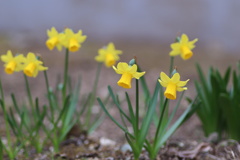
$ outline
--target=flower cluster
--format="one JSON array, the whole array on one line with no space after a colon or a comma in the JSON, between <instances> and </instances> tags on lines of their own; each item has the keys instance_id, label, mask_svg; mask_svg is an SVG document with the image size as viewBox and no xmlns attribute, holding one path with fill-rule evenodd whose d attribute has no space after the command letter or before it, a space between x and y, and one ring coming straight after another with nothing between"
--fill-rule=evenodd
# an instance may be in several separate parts
<instances>
[{"instance_id":1,"label":"flower cluster","mask_svg":"<svg viewBox=\"0 0 240 160\"><path fill-rule=\"evenodd\" d=\"M172 43L171 46L172 50L169 54L171 55L169 56L175 56L179 55L183 58L182 59L186 60L192 57L193 53L191 50L194 48L195 48L195 44L198 40L199 39L195 39L191 41L190 42L188 36L186 34L182 34L181 38L177 38L177 42L176 43Z\"/></svg>"},{"instance_id":2,"label":"flower cluster","mask_svg":"<svg viewBox=\"0 0 240 160\"><path fill-rule=\"evenodd\" d=\"M99 55L95 57L95 60L99 62L104 62L106 67L110 67L114 65L115 65L116 61L120 60L118 55L123 53L122 52L121 50L116 50L114 44L112 42L107 45L107 46L102 48L98 50Z\"/></svg>"},{"instance_id":3,"label":"flower cluster","mask_svg":"<svg viewBox=\"0 0 240 160\"><path fill-rule=\"evenodd\" d=\"M98 61L105 62L106 65L111 66L117 74L121 74L121 78L117 82L118 86L128 89L132 88L131 82L134 77L136 79L135 84L135 106L133 107L131 99L127 92L125 92L125 98L127 102L128 113L122 110L121 102L117 94L115 94L110 86L108 88L110 96L118 109L122 119L122 124L117 121L109 112L101 99L97 98L100 106L109 117L118 127L124 131L127 141L131 147L133 154L135 160L139 159L143 148L147 150L151 160L155 159L161 147L179 126L189 117L193 114L192 109L192 102L185 112L172 124L172 119L175 115L180 103L179 103L183 97L184 92L181 95L171 114L169 114L169 100L177 100L177 92L180 92L187 90L186 85L190 79L183 81L180 80L180 74L173 68L174 64L174 56L179 55L185 60L190 58L193 54L191 50L195 47L194 44L197 40L189 41L187 35L183 34L182 36L177 38L177 42L171 44L172 51L170 53L171 58L170 63L169 76L163 72L161 72L156 84L153 94L151 94L144 77L146 72L142 72L136 61L136 57L128 63L123 62L119 62L116 67L114 66L116 53L114 46L110 43L107 48L100 50L99 55L95 59ZM142 87L142 90L144 94L145 114L143 114L140 121L140 116L139 111L140 107L139 88L139 83ZM148 139L148 133L150 129L150 126L153 120L156 128L154 139ZM128 121L133 130L130 133L127 127L125 121ZM164 92L164 96L162 96L162 91L163 87L166 88ZM159 104L160 112L155 109Z\"/></svg>"},{"instance_id":4,"label":"flower cluster","mask_svg":"<svg viewBox=\"0 0 240 160\"><path fill-rule=\"evenodd\" d=\"M120 86L124 88L131 88L131 79L134 78L138 79L144 75L146 73L144 72L137 72L137 66L136 64L130 65L128 65L128 64L124 62L120 62L119 64L118 62L117 69L114 65L113 68L117 74L122 74L121 78L120 79L120 80L116 83Z\"/></svg>"},{"instance_id":5,"label":"flower cluster","mask_svg":"<svg viewBox=\"0 0 240 160\"><path fill-rule=\"evenodd\" d=\"M181 91L187 90L187 87L184 87L187 83L189 80L189 79L185 81L180 81L180 74L178 73L174 73L174 75L170 78L163 72L160 73L160 78L162 78L158 80L160 84L164 87L166 87L166 91L164 93L165 97L169 99L173 99L172 100L176 99L176 91L182 92Z\"/></svg>"},{"instance_id":6,"label":"flower cluster","mask_svg":"<svg viewBox=\"0 0 240 160\"><path fill-rule=\"evenodd\" d=\"M37 76L39 71L43 71L48 69L48 68L43 66L43 62L39 60L37 56L34 53L30 52L28 53L27 57L25 57L21 54L14 56L13 56L11 51L9 50L6 55L2 55L1 58L1 59L4 63L5 71L7 74L12 74L15 72L23 71L25 75L29 76L30 77L35 77Z\"/></svg>"},{"instance_id":7,"label":"flower cluster","mask_svg":"<svg viewBox=\"0 0 240 160\"><path fill-rule=\"evenodd\" d=\"M62 47L64 47L68 49L69 51L74 52L78 51L81 47L81 44L85 41L87 37L86 35L82 35L82 30L80 30L76 33L74 33L71 29L67 28L62 32L60 33L53 27L52 26L51 30L47 30L48 39L46 42L46 46L47 46L49 50L53 50L56 46L59 51L63 50L62 49Z\"/></svg>"}]
</instances>

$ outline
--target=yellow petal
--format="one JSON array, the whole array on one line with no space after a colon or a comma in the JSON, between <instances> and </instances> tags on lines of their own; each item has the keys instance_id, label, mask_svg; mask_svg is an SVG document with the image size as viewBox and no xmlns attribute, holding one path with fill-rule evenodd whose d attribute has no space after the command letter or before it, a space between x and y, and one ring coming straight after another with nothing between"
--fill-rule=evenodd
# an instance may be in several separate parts
<instances>
[{"instance_id":1,"label":"yellow petal","mask_svg":"<svg viewBox=\"0 0 240 160\"><path fill-rule=\"evenodd\" d=\"M170 82L170 78L163 72L161 72L160 75L161 81L166 82L166 83Z\"/></svg>"},{"instance_id":2,"label":"yellow petal","mask_svg":"<svg viewBox=\"0 0 240 160\"><path fill-rule=\"evenodd\" d=\"M189 79L185 81L179 81L177 84L177 86L182 87L186 85L189 80Z\"/></svg>"},{"instance_id":3,"label":"yellow petal","mask_svg":"<svg viewBox=\"0 0 240 160\"><path fill-rule=\"evenodd\" d=\"M136 72L132 74L133 77L137 79L138 79L144 75L146 73L144 72Z\"/></svg>"},{"instance_id":4,"label":"yellow petal","mask_svg":"<svg viewBox=\"0 0 240 160\"><path fill-rule=\"evenodd\" d=\"M171 81L174 83L178 83L180 80L180 74L178 73L176 73L172 76Z\"/></svg>"},{"instance_id":5,"label":"yellow petal","mask_svg":"<svg viewBox=\"0 0 240 160\"><path fill-rule=\"evenodd\" d=\"M181 92L188 89L186 88L188 87L182 87L184 88L180 87L177 87L177 91Z\"/></svg>"},{"instance_id":6,"label":"yellow petal","mask_svg":"<svg viewBox=\"0 0 240 160\"><path fill-rule=\"evenodd\" d=\"M2 61L6 63L7 63L13 59L12 52L9 50L8 50L6 55L2 55L1 58Z\"/></svg>"},{"instance_id":7,"label":"yellow petal","mask_svg":"<svg viewBox=\"0 0 240 160\"><path fill-rule=\"evenodd\" d=\"M136 71L137 73L137 66L138 65L134 64L131 66L128 65L129 71L129 73L134 74Z\"/></svg>"},{"instance_id":8,"label":"yellow petal","mask_svg":"<svg viewBox=\"0 0 240 160\"><path fill-rule=\"evenodd\" d=\"M159 83L164 87L168 87L167 86L168 83L164 82L159 79L158 78Z\"/></svg>"},{"instance_id":9,"label":"yellow petal","mask_svg":"<svg viewBox=\"0 0 240 160\"><path fill-rule=\"evenodd\" d=\"M109 51L110 49L111 51L115 50L115 47L113 43L111 42L110 42L107 47Z\"/></svg>"},{"instance_id":10,"label":"yellow petal","mask_svg":"<svg viewBox=\"0 0 240 160\"><path fill-rule=\"evenodd\" d=\"M97 55L99 56L95 56L95 60L98 62L103 62L104 60L103 61L103 56Z\"/></svg>"},{"instance_id":11,"label":"yellow petal","mask_svg":"<svg viewBox=\"0 0 240 160\"><path fill-rule=\"evenodd\" d=\"M168 54L171 56L176 56L180 54L180 52L175 50L173 50Z\"/></svg>"},{"instance_id":12,"label":"yellow petal","mask_svg":"<svg viewBox=\"0 0 240 160\"><path fill-rule=\"evenodd\" d=\"M82 34L79 38L78 36L78 42L81 43L82 43L86 40L87 36L86 35L82 36Z\"/></svg>"},{"instance_id":13,"label":"yellow petal","mask_svg":"<svg viewBox=\"0 0 240 160\"><path fill-rule=\"evenodd\" d=\"M27 56L27 59L30 61L35 61L36 59L36 57L34 53L30 52L29 52Z\"/></svg>"},{"instance_id":14,"label":"yellow petal","mask_svg":"<svg viewBox=\"0 0 240 160\"><path fill-rule=\"evenodd\" d=\"M176 43L173 43L169 46L174 50L180 50L181 44L180 45L177 41Z\"/></svg>"},{"instance_id":15,"label":"yellow petal","mask_svg":"<svg viewBox=\"0 0 240 160\"><path fill-rule=\"evenodd\" d=\"M198 40L199 39L195 39L193 40L188 43L188 47L192 50L194 47L195 49L195 44Z\"/></svg>"},{"instance_id":16,"label":"yellow petal","mask_svg":"<svg viewBox=\"0 0 240 160\"><path fill-rule=\"evenodd\" d=\"M115 72L118 74L122 74L125 73L121 70L120 70L114 66L111 67L115 70Z\"/></svg>"},{"instance_id":17,"label":"yellow petal","mask_svg":"<svg viewBox=\"0 0 240 160\"><path fill-rule=\"evenodd\" d=\"M127 70L128 70L129 65L125 62L119 62L117 66L118 71L122 73L121 74L125 72Z\"/></svg>"},{"instance_id":18,"label":"yellow petal","mask_svg":"<svg viewBox=\"0 0 240 160\"><path fill-rule=\"evenodd\" d=\"M182 34L180 42L182 45L187 45L189 41L188 36L186 34Z\"/></svg>"}]
</instances>

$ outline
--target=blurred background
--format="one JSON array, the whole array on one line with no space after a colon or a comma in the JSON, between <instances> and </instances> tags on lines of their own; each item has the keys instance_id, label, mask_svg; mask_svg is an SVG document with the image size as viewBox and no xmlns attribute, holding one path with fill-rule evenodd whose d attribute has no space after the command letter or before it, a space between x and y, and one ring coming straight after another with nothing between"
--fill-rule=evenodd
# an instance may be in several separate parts
<instances>
[{"instance_id":1,"label":"blurred background","mask_svg":"<svg viewBox=\"0 0 240 160\"><path fill-rule=\"evenodd\" d=\"M161 71L168 72L169 60L170 44L174 42L175 38L183 33L187 34L191 40L197 38L199 39L194 50L194 56L190 60L184 61L179 57L175 57L175 63L184 80L190 78L189 86L190 90L187 95L195 95L194 88L194 81L197 77L195 63L199 63L206 72L210 65L221 70L226 70L227 66L235 66L236 62L240 59L240 1L236 0L170 0L166 1L152 0L43 0L39 1L27 0L0 0L0 54L5 54L9 49L16 53L25 53L32 52L41 54L46 64L49 68L49 72L53 78L49 80L53 83L58 74L63 72L64 52L60 55L57 50L49 51L44 44L47 38L46 30L54 26L58 31L62 31L66 27L72 28L76 32L81 29L84 35L88 36L87 40L83 44L80 53L73 53L70 57L70 71L73 76L80 72L83 76L83 87L86 91L93 83L93 76L96 70L96 63L93 58L97 55L97 50L110 42L114 42L116 49L124 51L120 61L129 61L133 56L137 56L141 68L147 71L146 79L149 84L155 84L156 79ZM18 87L20 92L24 89L22 82L17 75L6 75L1 68L0 75L5 87L10 93L13 88ZM113 74L113 70L104 69L103 72L107 78L100 79L101 86L99 88L100 91L105 93L107 84L117 87L116 85L119 75ZM33 94L37 96L42 95L40 86L44 83L43 76L39 76L40 78L30 80L30 83L39 85L33 85Z\"/></svg>"},{"instance_id":2,"label":"blurred background","mask_svg":"<svg viewBox=\"0 0 240 160\"><path fill-rule=\"evenodd\" d=\"M199 63L206 70L211 66L224 70L230 65L234 67L239 58L240 42L240 1L234 0L230 1L222 0L180 0L163 1L153 0L83 0L43 0L39 1L25 0L0 0L0 53L5 54L9 49L16 53L25 53L32 52L41 54L47 66L51 67L49 71L53 74L57 74L63 69L64 53L59 54L57 50L49 51L44 44L47 38L46 30L54 26L58 31L62 31L66 27L72 28L76 32L81 29L84 35L88 36L87 40L83 43L80 53L75 53L70 56L71 66L70 70L74 73L84 70L91 80L92 73L89 71L95 71L96 65L94 58L97 54L97 50L110 42L114 42L116 49L123 50L122 61L128 61L135 56L137 56L139 63L147 72L150 83L155 84L155 80L159 75L160 71L168 72L169 60L170 44L174 42L176 36L186 33L191 41L196 38L199 39L194 50L194 56L189 60L183 61L179 56L175 58L175 64L178 68L179 72L193 79L196 75L195 62ZM5 79L17 78L12 76L4 76ZM105 79L106 83L115 84ZM106 71L106 73L112 74L112 72ZM4 73L1 68L0 73Z\"/></svg>"},{"instance_id":3,"label":"blurred background","mask_svg":"<svg viewBox=\"0 0 240 160\"><path fill-rule=\"evenodd\" d=\"M7 45L14 48L18 48L18 50L24 50L30 47L40 47L45 48L46 30L54 26L60 31L67 27L71 28L75 31L82 29L84 34L88 36L87 45L98 44L95 47L99 48L111 41L116 43L116 47L120 49L132 47L136 49L147 46L151 48L156 45L157 49L155 52L159 54L167 54L162 52L163 48L168 47L169 52L169 44L173 42L174 38L178 35L185 33L189 35L190 39L199 38L198 46L196 50L203 49L213 49L214 51L208 52L209 56L222 56L222 53L228 56L235 56L238 52L240 48L239 42L240 32L240 1L234 0L230 1L220 0L199 0L195 1L187 0L173 0L169 1L147 0L123 0L119 1L115 0L43 0L39 1L25 0L18 1L16 0L0 0L0 33L1 45ZM1 53L5 53L6 49L1 47ZM129 50L130 54L137 54ZM202 55L203 53L197 53Z\"/></svg>"}]
</instances>

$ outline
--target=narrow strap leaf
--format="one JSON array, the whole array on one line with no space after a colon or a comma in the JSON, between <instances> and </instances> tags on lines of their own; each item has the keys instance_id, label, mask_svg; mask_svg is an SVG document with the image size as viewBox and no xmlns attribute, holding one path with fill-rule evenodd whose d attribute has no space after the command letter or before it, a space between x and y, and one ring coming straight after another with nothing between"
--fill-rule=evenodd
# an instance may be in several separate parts
<instances>
[{"instance_id":1,"label":"narrow strap leaf","mask_svg":"<svg viewBox=\"0 0 240 160\"><path fill-rule=\"evenodd\" d=\"M116 97L115 96L110 86L108 86L108 88L110 95L112 98L114 102L119 110L122 115L123 113L123 115L131 124L131 117L130 119L122 109L119 104Z\"/></svg>"},{"instance_id":2,"label":"narrow strap leaf","mask_svg":"<svg viewBox=\"0 0 240 160\"><path fill-rule=\"evenodd\" d=\"M102 102L100 98L97 98L98 103L99 101L100 106L111 120L121 129L125 132L128 132L126 128L125 128L114 119L107 110L103 103Z\"/></svg>"}]
</instances>

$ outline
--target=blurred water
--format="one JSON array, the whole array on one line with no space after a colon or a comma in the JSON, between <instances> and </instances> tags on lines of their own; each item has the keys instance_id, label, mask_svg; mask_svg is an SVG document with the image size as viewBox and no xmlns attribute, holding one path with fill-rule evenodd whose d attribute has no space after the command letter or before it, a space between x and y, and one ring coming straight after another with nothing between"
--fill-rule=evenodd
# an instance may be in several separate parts
<instances>
[{"instance_id":1,"label":"blurred water","mask_svg":"<svg viewBox=\"0 0 240 160\"><path fill-rule=\"evenodd\" d=\"M227 50L236 50L240 49L239 41L240 33L240 1L236 0L183 0L170 0L166 1L152 0L63 0L43 0L39 1L29 0L0 0L0 32L11 35L22 34L35 37L41 39L45 37L45 30L55 26L59 31L65 27L69 27L77 30L82 29L84 34L88 35L88 39L93 40L103 40L110 41L114 39L143 40L160 40L170 42L179 33L183 32L189 34L191 38L198 37L201 41L198 42L206 45L213 44L220 46L224 46Z\"/></svg>"}]
</instances>

